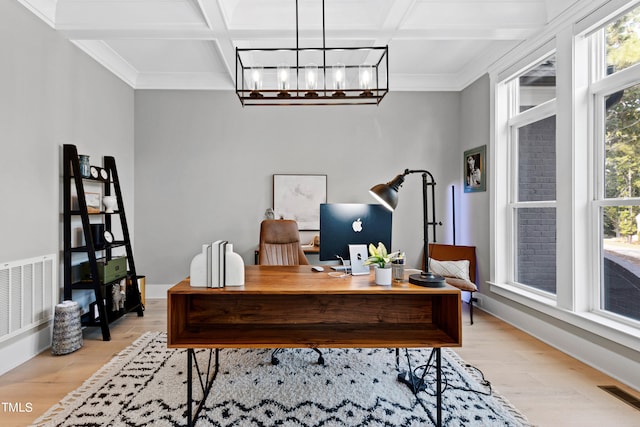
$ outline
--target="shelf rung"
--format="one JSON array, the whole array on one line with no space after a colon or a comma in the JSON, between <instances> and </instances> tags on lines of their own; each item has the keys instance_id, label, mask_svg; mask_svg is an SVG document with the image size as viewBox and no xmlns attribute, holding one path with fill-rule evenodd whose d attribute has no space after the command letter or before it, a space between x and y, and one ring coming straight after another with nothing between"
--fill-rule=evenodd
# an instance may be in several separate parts
<instances>
[{"instance_id":1,"label":"shelf rung","mask_svg":"<svg viewBox=\"0 0 640 427\"><path fill-rule=\"evenodd\" d=\"M114 241L113 243L106 245L103 247L93 249L96 251L101 251L109 249L112 249L120 247L124 247L127 243L124 241ZM73 248L71 248L71 252L87 252L89 251L89 247L85 245L86 246L81 246Z\"/></svg>"},{"instance_id":2,"label":"shelf rung","mask_svg":"<svg viewBox=\"0 0 640 427\"><path fill-rule=\"evenodd\" d=\"M88 215L101 215L106 214L108 215L117 214L121 213L117 210L112 211L114 212L110 212L108 213L104 211L94 212L87 212ZM71 210L69 213L72 215L82 215L83 213L79 210Z\"/></svg>"}]
</instances>

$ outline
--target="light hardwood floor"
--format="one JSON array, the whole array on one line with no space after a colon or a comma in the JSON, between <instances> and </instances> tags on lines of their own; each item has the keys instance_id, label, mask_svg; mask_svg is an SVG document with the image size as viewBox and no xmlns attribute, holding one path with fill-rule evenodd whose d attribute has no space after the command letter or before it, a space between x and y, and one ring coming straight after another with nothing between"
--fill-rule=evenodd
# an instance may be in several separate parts
<instances>
[{"instance_id":1,"label":"light hardwood floor","mask_svg":"<svg viewBox=\"0 0 640 427\"><path fill-rule=\"evenodd\" d=\"M597 385L616 385L640 399L640 394L618 382L479 310L474 311L475 324L470 327L466 304L464 304L463 323L463 346L454 350L467 362L481 370L497 392L504 396L527 417L532 424L539 426L598 426L640 426L640 411L599 389ZM70 355L54 356L47 351L0 377L0 402L20 403L24 409L28 402L33 408L31 412L11 412L3 403L0 407L0 426L26 426L77 387L117 353L146 331L166 331L166 300L148 300L144 317L138 317L134 312L111 325L112 341L102 342L99 328L84 329L84 347Z\"/></svg>"}]
</instances>

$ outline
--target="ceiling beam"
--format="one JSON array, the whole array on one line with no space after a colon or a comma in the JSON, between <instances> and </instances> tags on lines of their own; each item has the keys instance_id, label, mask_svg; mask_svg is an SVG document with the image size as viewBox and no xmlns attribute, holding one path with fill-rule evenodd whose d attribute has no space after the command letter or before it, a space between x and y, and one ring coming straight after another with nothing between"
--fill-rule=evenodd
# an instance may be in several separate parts
<instances>
[{"instance_id":1,"label":"ceiling beam","mask_svg":"<svg viewBox=\"0 0 640 427\"><path fill-rule=\"evenodd\" d=\"M235 74L235 47L228 35L228 30L219 1L196 0L211 32L218 35L215 39L217 44L218 54L222 60L230 77Z\"/></svg>"},{"instance_id":2,"label":"ceiling beam","mask_svg":"<svg viewBox=\"0 0 640 427\"><path fill-rule=\"evenodd\" d=\"M189 40L220 40L224 39L235 40L283 40L290 39L295 41L295 34L288 30L234 30L228 31L216 29L200 28L120 28L102 29L63 25L56 28L69 39L97 40L102 39L112 40L119 39L166 39ZM532 34L537 28L469 28L462 30L455 28L449 29L405 30L386 30L378 31L345 29L341 30L327 30L327 39L352 40L375 40L377 45L387 44L391 39L403 40L523 40ZM301 30L299 33L300 39L311 40L321 40L321 35L312 30ZM232 42L230 48L234 49Z\"/></svg>"}]
</instances>

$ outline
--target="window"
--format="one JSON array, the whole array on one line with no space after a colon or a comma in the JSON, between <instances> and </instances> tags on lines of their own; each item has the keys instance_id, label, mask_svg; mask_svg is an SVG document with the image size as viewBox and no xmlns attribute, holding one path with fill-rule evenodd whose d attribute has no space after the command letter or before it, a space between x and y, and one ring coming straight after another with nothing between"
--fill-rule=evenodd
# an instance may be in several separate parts
<instances>
[{"instance_id":1,"label":"window","mask_svg":"<svg viewBox=\"0 0 640 427\"><path fill-rule=\"evenodd\" d=\"M605 27L604 34L606 38L605 53L607 60L607 73L611 74L626 69L640 61L640 46L638 43L638 32L640 32L640 8L638 8L620 17Z\"/></svg>"},{"instance_id":2,"label":"window","mask_svg":"<svg viewBox=\"0 0 640 427\"><path fill-rule=\"evenodd\" d=\"M518 78L519 112L521 112L556 98L555 67L555 57L551 57L522 74Z\"/></svg>"},{"instance_id":3,"label":"window","mask_svg":"<svg viewBox=\"0 0 640 427\"><path fill-rule=\"evenodd\" d=\"M509 246L513 248L512 252L513 260L508 280L511 284L553 296L556 292L556 211L555 207L556 191L556 123L555 107L556 87L555 56L549 56L505 83L512 108L508 116L507 148L509 152L510 168L508 179L511 190L508 202L509 212L507 219L510 224Z\"/></svg>"},{"instance_id":4,"label":"window","mask_svg":"<svg viewBox=\"0 0 640 427\"><path fill-rule=\"evenodd\" d=\"M568 9L569 20L546 30L490 69L491 97L493 108L490 147L490 169L491 267L487 299L493 310L524 329L531 328L558 345L579 352L577 346L558 337L572 326L586 332L580 338L601 337L603 343L613 342L636 351L640 348L640 192L640 0L602 1L587 10L577 5ZM558 327L547 334L529 318ZM626 370L613 358L621 376ZM612 353L618 347L600 346ZM605 360L594 353L593 362Z\"/></svg>"},{"instance_id":5,"label":"window","mask_svg":"<svg viewBox=\"0 0 640 427\"><path fill-rule=\"evenodd\" d=\"M640 66L640 7L623 15L594 33L591 37L591 61L594 72L590 84L590 88L593 110L595 161L593 168L596 185L593 199L594 219L591 225L598 237L597 264L599 271L598 289L594 303L595 310L607 315L618 316L628 320L640 320L640 262L640 243L639 238L640 208Z\"/></svg>"}]
</instances>

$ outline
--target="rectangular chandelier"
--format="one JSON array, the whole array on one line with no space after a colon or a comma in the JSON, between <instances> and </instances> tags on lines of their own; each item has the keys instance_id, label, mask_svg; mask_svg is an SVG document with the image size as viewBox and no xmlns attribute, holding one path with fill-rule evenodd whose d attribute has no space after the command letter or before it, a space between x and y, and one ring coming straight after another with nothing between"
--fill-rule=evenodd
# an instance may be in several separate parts
<instances>
[{"instance_id":1,"label":"rectangular chandelier","mask_svg":"<svg viewBox=\"0 0 640 427\"><path fill-rule=\"evenodd\" d=\"M378 104L388 92L388 46L380 47L323 48L257 49L236 49L236 92L243 106L260 105L355 105Z\"/></svg>"},{"instance_id":2,"label":"rectangular chandelier","mask_svg":"<svg viewBox=\"0 0 640 427\"><path fill-rule=\"evenodd\" d=\"M236 48L236 92L243 106L265 105L271 106L322 105L378 105L388 92L388 46L380 47L326 47L324 11L324 0L322 2L322 47L312 48L299 48L298 13L298 1L296 0L296 21L295 48Z\"/></svg>"}]
</instances>

